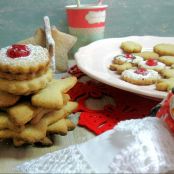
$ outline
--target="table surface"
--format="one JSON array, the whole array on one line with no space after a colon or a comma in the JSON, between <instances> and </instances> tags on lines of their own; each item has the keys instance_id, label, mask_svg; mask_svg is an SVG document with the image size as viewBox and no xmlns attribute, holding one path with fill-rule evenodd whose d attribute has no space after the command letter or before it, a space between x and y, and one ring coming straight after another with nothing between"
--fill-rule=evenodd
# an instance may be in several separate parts
<instances>
[{"instance_id":1,"label":"table surface","mask_svg":"<svg viewBox=\"0 0 174 174\"><path fill-rule=\"evenodd\" d=\"M105 2L109 5L107 15L105 37L123 37L131 35L146 35L169 36L174 36L174 22L173 18L174 0L170 0L166 1L162 0L125 0L123 1L109 0ZM66 18L64 6L72 4L76 1L72 0L67 1L61 0L44 0L40 1L32 0L29 1L25 0L0 0L0 47L3 47L20 40L32 36L36 28L43 26L43 16L47 15L50 17L51 23L57 26L62 32L68 32L67 29ZM14 173L14 167L24 161L32 159L53 151L66 147L72 144L83 142L95 136L82 127L78 127L73 131L68 133L68 135L63 137L57 135L55 139L55 144L51 147L38 148L29 146L20 148L16 148L11 145L0 143L0 173ZM101 107L105 103L113 103L110 99L106 98L96 104L96 102L90 101L89 106ZM76 122L78 118L78 114L73 117L73 121ZM97 1L83 0L83 3L95 2Z\"/></svg>"}]
</instances>

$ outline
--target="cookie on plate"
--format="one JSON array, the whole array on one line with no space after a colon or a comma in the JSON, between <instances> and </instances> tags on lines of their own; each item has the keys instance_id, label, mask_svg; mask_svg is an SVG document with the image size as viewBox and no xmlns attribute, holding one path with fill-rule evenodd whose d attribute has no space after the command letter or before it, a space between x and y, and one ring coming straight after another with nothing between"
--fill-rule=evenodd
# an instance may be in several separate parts
<instances>
[{"instance_id":1,"label":"cookie on plate","mask_svg":"<svg viewBox=\"0 0 174 174\"><path fill-rule=\"evenodd\" d=\"M159 54L161 56L174 56L174 44L160 43L162 44L159 44L155 45L153 49L154 51L155 52Z\"/></svg>"},{"instance_id":2,"label":"cookie on plate","mask_svg":"<svg viewBox=\"0 0 174 174\"><path fill-rule=\"evenodd\" d=\"M165 64L156 60L157 59L150 59L143 61L139 62L138 67L147 69L151 69L159 72L165 68Z\"/></svg>"},{"instance_id":3,"label":"cookie on plate","mask_svg":"<svg viewBox=\"0 0 174 174\"><path fill-rule=\"evenodd\" d=\"M109 70L116 71L117 71L118 74L120 74L125 70L129 69L133 67L131 63L127 62L126 63L119 65L121 64L111 64L109 68L111 69Z\"/></svg>"},{"instance_id":4,"label":"cookie on plate","mask_svg":"<svg viewBox=\"0 0 174 174\"><path fill-rule=\"evenodd\" d=\"M131 69L123 71L121 75L121 78L126 81L133 84L140 85L150 85L155 83L160 77L157 71L145 69L146 68L139 68L135 69Z\"/></svg>"},{"instance_id":5,"label":"cookie on plate","mask_svg":"<svg viewBox=\"0 0 174 174\"><path fill-rule=\"evenodd\" d=\"M141 57L142 57L146 60L153 58L154 59L158 59L159 57L160 56L156 53L152 51L144 51L139 53L135 53L133 54Z\"/></svg>"},{"instance_id":6,"label":"cookie on plate","mask_svg":"<svg viewBox=\"0 0 174 174\"><path fill-rule=\"evenodd\" d=\"M173 77L174 79L174 69L173 69L166 68L164 69L159 73L161 74L163 78L169 78Z\"/></svg>"},{"instance_id":7,"label":"cookie on plate","mask_svg":"<svg viewBox=\"0 0 174 174\"><path fill-rule=\"evenodd\" d=\"M114 57L113 62L113 63L117 64L121 64L120 65L124 63L133 63L131 64L136 65L140 62L144 60L143 59L142 57L131 54L120 54L122 55L118 55Z\"/></svg>"},{"instance_id":8,"label":"cookie on plate","mask_svg":"<svg viewBox=\"0 0 174 174\"><path fill-rule=\"evenodd\" d=\"M161 58L160 56L158 60L162 62L168 66L172 66L170 65L174 64L174 56L161 56Z\"/></svg>"},{"instance_id":9,"label":"cookie on plate","mask_svg":"<svg viewBox=\"0 0 174 174\"><path fill-rule=\"evenodd\" d=\"M173 78L165 79L159 79L156 84L156 89L160 91L170 91L174 86L174 78L172 77Z\"/></svg>"},{"instance_id":10,"label":"cookie on plate","mask_svg":"<svg viewBox=\"0 0 174 174\"><path fill-rule=\"evenodd\" d=\"M142 47L139 43L131 41L124 41L126 42L122 42L120 47L124 52L131 53L137 53L141 52L142 48Z\"/></svg>"}]
</instances>

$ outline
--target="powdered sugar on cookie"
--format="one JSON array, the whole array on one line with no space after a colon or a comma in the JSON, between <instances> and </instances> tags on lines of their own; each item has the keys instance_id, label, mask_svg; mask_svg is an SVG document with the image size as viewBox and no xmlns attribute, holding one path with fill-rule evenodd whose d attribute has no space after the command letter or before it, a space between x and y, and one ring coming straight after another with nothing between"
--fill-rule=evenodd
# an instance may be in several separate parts
<instances>
[{"instance_id":1,"label":"powdered sugar on cookie","mask_svg":"<svg viewBox=\"0 0 174 174\"><path fill-rule=\"evenodd\" d=\"M137 56L130 54L121 54L123 55L119 55L115 57L114 56L114 61L119 64L121 64L127 62L135 64L137 64L142 61L143 61L143 58L139 56Z\"/></svg>"},{"instance_id":2,"label":"powdered sugar on cookie","mask_svg":"<svg viewBox=\"0 0 174 174\"><path fill-rule=\"evenodd\" d=\"M139 74L135 72L137 70L131 69L127 70L125 70L122 74L122 76L126 77L125 76L130 78L139 80L144 79L150 79L148 78L155 79L159 79L160 77L158 73L159 72L157 72L153 70L147 70L146 73L142 74L139 73Z\"/></svg>"},{"instance_id":3,"label":"powdered sugar on cookie","mask_svg":"<svg viewBox=\"0 0 174 174\"><path fill-rule=\"evenodd\" d=\"M30 44L26 46L29 48L30 52L31 53L27 56L16 58L12 58L7 55L7 50L12 47L10 46L6 47L1 49L0 52L0 64L3 65L8 65L19 66L17 65L23 66L36 65L49 60L48 52L47 49L44 48L40 46L35 46Z\"/></svg>"}]
</instances>

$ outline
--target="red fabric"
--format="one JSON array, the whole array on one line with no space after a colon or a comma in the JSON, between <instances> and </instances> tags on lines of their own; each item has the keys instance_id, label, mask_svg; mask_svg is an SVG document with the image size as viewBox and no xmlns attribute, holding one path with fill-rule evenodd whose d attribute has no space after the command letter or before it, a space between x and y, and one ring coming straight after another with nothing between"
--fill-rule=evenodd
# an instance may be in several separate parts
<instances>
[{"instance_id":1,"label":"red fabric","mask_svg":"<svg viewBox=\"0 0 174 174\"><path fill-rule=\"evenodd\" d=\"M107 130L111 129L120 121L131 119L140 118L142 118L148 115L152 107L153 107L159 103L159 102L136 95L135 94L120 90L116 88L106 85L102 83L90 80L86 82L82 82L78 81L76 85L69 92L69 94L72 100L76 100L79 104L78 109L74 112L80 112L80 115L78 125L81 126L85 127L97 135L101 134ZM103 97L108 96L112 97L115 103L115 105L108 104L104 106L101 110L95 110L88 108L85 104L86 100L90 98L99 99ZM77 75L77 77L79 73L75 74L73 70L73 75ZM79 71L78 67L76 67L77 71Z\"/></svg>"},{"instance_id":2,"label":"red fabric","mask_svg":"<svg viewBox=\"0 0 174 174\"><path fill-rule=\"evenodd\" d=\"M76 66L78 65L75 65L71 67L68 71L68 73L77 77L78 78L79 78L85 75L84 73L80 71L80 69Z\"/></svg>"}]
</instances>

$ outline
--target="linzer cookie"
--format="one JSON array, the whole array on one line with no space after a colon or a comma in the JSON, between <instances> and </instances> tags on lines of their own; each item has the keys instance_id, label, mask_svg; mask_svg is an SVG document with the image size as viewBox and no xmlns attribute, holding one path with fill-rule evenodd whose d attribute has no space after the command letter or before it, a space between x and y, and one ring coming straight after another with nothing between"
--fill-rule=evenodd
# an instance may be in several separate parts
<instances>
[{"instance_id":1,"label":"linzer cookie","mask_svg":"<svg viewBox=\"0 0 174 174\"><path fill-rule=\"evenodd\" d=\"M0 52L0 71L3 72L15 74L35 73L45 68L49 64L50 60L48 52L48 50L40 46L35 46L31 44L27 44L29 45L12 45L1 49Z\"/></svg>"},{"instance_id":2,"label":"linzer cookie","mask_svg":"<svg viewBox=\"0 0 174 174\"><path fill-rule=\"evenodd\" d=\"M49 69L46 73L41 76L35 78L31 80L26 80L22 81L12 80L0 79L0 90L13 94L18 95L28 95L42 89L46 86L48 82L52 80L52 70Z\"/></svg>"},{"instance_id":3,"label":"linzer cookie","mask_svg":"<svg viewBox=\"0 0 174 174\"><path fill-rule=\"evenodd\" d=\"M3 72L0 71L0 78L2 78L8 80L16 80L21 81L26 80L30 80L40 76L46 73L49 67L49 65L46 67L44 68L46 69L42 69L37 72L33 73L29 73L25 74L27 73L23 74L24 73L20 74L22 73L18 74L15 74Z\"/></svg>"}]
</instances>

